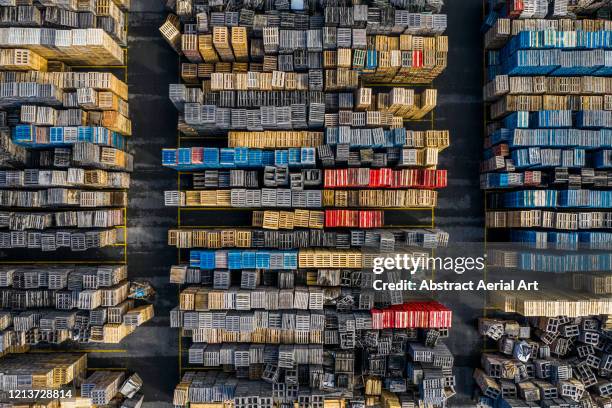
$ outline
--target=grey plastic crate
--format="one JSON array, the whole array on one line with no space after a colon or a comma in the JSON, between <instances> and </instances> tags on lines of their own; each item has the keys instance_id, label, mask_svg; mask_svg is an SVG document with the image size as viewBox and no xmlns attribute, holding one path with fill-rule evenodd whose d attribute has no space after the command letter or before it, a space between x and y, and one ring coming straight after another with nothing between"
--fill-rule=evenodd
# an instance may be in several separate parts
<instances>
[{"instance_id":1,"label":"grey plastic crate","mask_svg":"<svg viewBox=\"0 0 612 408\"><path fill-rule=\"evenodd\" d=\"M231 272L227 270L214 270L213 281L213 287L216 289L229 289L231 282Z\"/></svg>"}]
</instances>

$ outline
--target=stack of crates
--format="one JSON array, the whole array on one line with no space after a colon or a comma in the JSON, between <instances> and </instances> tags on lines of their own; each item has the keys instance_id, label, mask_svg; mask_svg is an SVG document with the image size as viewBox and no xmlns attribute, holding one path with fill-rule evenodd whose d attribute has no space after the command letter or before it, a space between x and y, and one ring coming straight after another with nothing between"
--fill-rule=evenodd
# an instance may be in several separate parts
<instances>
[{"instance_id":1,"label":"stack of crates","mask_svg":"<svg viewBox=\"0 0 612 408\"><path fill-rule=\"evenodd\" d=\"M1 290L4 301L1 306L9 311L3 312L2 317L21 323L12 326L2 325L2 337L10 341L5 345L7 349L44 343L53 338L62 338L57 343L67 340L84 342L101 341L94 335L100 331L114 332L117 323L122 323L127 313L133 312L127 319L130 327L120 327L122 338L134 328L152 317L152 306L148 305L134 309L134 300L128 299L129 285L127 278L127 267L120 265L113 265L94 267L80 267L67 265L60 267L3 267L0 271ZM23 298L15 289L19 287L22 280L33 281L26 287L37 295L30 298ZM17 310L31 310L38 308L52 309L42 314L40 320L31 320L32 312L21 312ZM91 237L86 236L82 244L89 245ZM79 244L68 237L68 245ZM33 329L28 339L25 333ZM135 320L131 317L135 315L139 317ZM77 308L83 312L76 313ZM51 310L56 308L62 312ZM79 317L87 317L84 321Z\"/></svg>"},{"instance_id":2,"label":"stack of crates","mask_svg":"<svg viewBox=\"0 0 612 408\"><path fill-rule=\"evenodd\" d=\"M553 15L548 15L548 4L533 0L528 2L500 2L490 5L489 14L484 26L487 68L483 93L487 106L488 123L481 166L481 187L487 194L486 224L490 241L516 242L524 245L506 256L500 253L499 260L514 258L520 269L562 272L568 269L566 255L525 251L520 248L535 246L539 249L586 250L597 251L587 256L577 255L570 269L574 271L591 271L595 259L607 260L610 238L609 207L612 190L610 169L607 162L612 134L612 124L609 120L609 102L612 90L610 42L607 37L610 24L610 19L593 17L589 14L604 4L600 2L576 2L570 7L575 11L589 13L576 20L556 18L567 13L568 7L556 7Z\"/></svg>"},{"instance_id":3,"label":"stack of crates","mask_svg":"<svg viewBox=\"0 0 612 408\"><path fill-rule=\"evenodd\" d=\"M612 363L612 357L593 346L596 337L603 334L605 322L599 316L583 316L578 318L565 316L533 317L519 321L488 318L479 318L479 331L487 343L497 344L498 352L482 354L482 368L475 371L474 378L486 402L491 406L494 400L507 406L513 406L514 401L519 404L526 404L536 401L541 401L543 406L552 406L562 404L574 405L585 397L606 401L611 396L607 387L609 380L604 367ZM513 376L508 375L509 370L515 372Z\"/></svg>"},{"instance_id":4,"label":"stack of crates","mask_svg":"<svg viewBox=\"0 0 612 408\"><path fill-rule=\"evenodd\" d=\"M3 168L0 172L0 246L3 252L0 289L3 300L0 305L0 355L27 351L28 347L66 342L118 342L153 315L150 305L138 309L126 318L129 325L123 323L125 316L138 305L131 298L125 262L127 239L126 219L127 193L134 164L127 142L131 132L127 79L118 77L125 69L129 0L54 0L33 2L4 2L0 9L2 20L0 48L0 107L0 163ZM69 373L72 363L52 360L57 367L49 374L54 384L38 383L32 389L58 389L73 381L79 387L83 373ZM41 378L47 375L44 370L38 371L38 361L46 360L40 355L23 355ZM94 404L107 404L118 392L118 382L113 389L104 391ZM1 367L8 367L11 361L4 357L0 363ZM75 266L70 262L91 264L86 267ZM39 266L24 266L29 262Z\"/></svg>"},{"instance_id":5,"label":"stack of crates","mask_svg":"<svg viewBox=\"0 0 612 408\"><path fill-rule=\"evenodd\" d=\"M384 306L370 288L375 276L364 272L370 261L364 250L386 251L408 245L422 251L446 245L449 235L433 227L427 230L386 224L387 212L418 208L429 217L437 204L438 190L447 186L446 170L438 169L438 154L449 145L449 131L435 130L432 112L437 103L437 92L430 83L445 69L448 46L440 0L398 1L390 5L341 5L328 2L279 1L271 3L217 1L206 6L186 0L176 2L174 13L161 29L166 39L181 37L181 84L172 84L168 95L179 113L179 147L162 149L162 165L180 172L178 190L165 192L165 204L180 207L180 224L168 232L168 243L179 249L179 262L170 269L170 282L181 285L178 307L171 312L171 325L190 339L189 364L208 370L205 384L199 374L186 373L176 390L174 402L178 406L201 404L216 406L232 400L236 407L260 406L343 407L349 400L342 398L324 398L323 394L351 394L370 405L443 406L454 395L453 358L439 339L448 335L448 324L398 330L397 336L388 336L384 327L373 329L371 309ZM408 375L405 364L410 358L409 343L422 344L431 356ZM238 216L247 220L243 227L218 225ZM376 385L364 395L361 379L368 375ZM379 351L371 352L379 336L385 337ZM391 297L392 305L403 305L401 294ZM385 381L387 364L391 367L393 380ZM208 392L227 383L222 393Z\"/></svg>"},{"instance_id":6,"label":"stack of crates","mask_svg":"<svg viewBox=\"0 0 612 408\"><path fill-rule=\"evenodd\" d=\"M36 389L56 389L72 384L79 386L85 378L87 367L87 359L86 354L82 354L55 353L43 356L31 354L21 354L4 357L2 361L3 365L3 376L2 391L5 392L16 389L29 387L30 388L39 387Z\"/></svg>"}]
</instances>

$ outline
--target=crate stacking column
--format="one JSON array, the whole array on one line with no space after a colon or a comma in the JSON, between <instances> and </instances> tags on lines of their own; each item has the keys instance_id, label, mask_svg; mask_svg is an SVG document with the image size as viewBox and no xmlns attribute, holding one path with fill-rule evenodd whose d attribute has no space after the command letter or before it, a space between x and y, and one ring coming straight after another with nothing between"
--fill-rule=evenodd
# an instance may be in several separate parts
<instances>
[{"instance_id":1,"label":"crate stacking column","mask_svg":"<svg viewBox=\"0 0 612 408\"><path fill-rule=\"evenodd\" d=\"M527 257L506 257L510 265L525 269L544 268L549 271L588 271L598 267L594 260L608 264L611 241L612 214L609 210L612 204L610 163L612 140L612 87L612 54L609 36L610 20L556 18L565 16L557 6L554 16L535 6L536 15L527 12L533 8L516 9L509 3L508 7L490 14L486 24L487 82L484 89L484 97L488 104L488 119L485 153L481 168L481 187L487 191L487 207L486 224L491 241L526 243L541 249L582 250L600 250L599 256L582 252L575 254L577 262L567 262L568 257L539 254L538 266Z\"/></svg>"},{"instance_id":2,"label":"crate stacking column","mask_svg":"<svg viewBox=\"0 0 612 408\"><path fill-rule=\"evenodd\" d=\"M612 65L611 61L610 20L595 17L605 3L555 1L551 8L547 2L490 2L483 30L487 66L484 93L488 118L480 184L487 195L486 224L489 241L511 243L511 248L495 249L489 259L497 266L527 271L544 286L540 291L490 292L488 308L501 310L500 318L484 318L479 320L479 333L484 336L486 352L473 376L481 394L480 407L559 406L606 406L612 404L609 343L612 283L610 268L610 242L612 227L610 170ZM553 288L543 282L551 277L534 272L565 273L565 282Z\"/></svg>"},{"instance_id":3,"label":"crate stacking column","mask_svg":"<svg viewBox=\"0 0 612 408\"><path fill-rule=\"evenodd\" d=\"M130 293L127 270L126 209L133 159L128 150L127 141L132 132L129 116L126 62L127 2L118 0L20 2L18 6L0 6L1 24L0 33L0 254L0 355L26 351L32 346L66 343L64 348L79 349L74 343L117 343L152 316L152 305L138 306ZM37 361L38 355L27 357Z\"/></svg>"},{"instance_id":4,"label":"crate stacking column","mask_svg":"<svg viewBox=\"0 0 612 408\"><path fill-rule=\"evenodd\" d=\"M434 226L432 214L437 202L437 189L446 187L446 171L437 168L439 152L449 145L449 131L434 130L432 113L438 94L429 84L446 66L447 40L441 35L447 24L439 1L365 3L282 1L250 3L179 1L159 32L180 55L182 84L170 84L169 96L179 112L177 148L162 149L162 165L179 172L177 190L165 192L165 205L178 207L178 226L168 232L169 244L178 248L178 263L170 270L170 282L179 285L179 304L171 313L171 326L180 329L179 361L182 377L173 397L175 406L218 407L229 401L234 408L292 406L312 408L383 406L416 407L420 402L441 408L454 393L453 358L443 341L451 324L452 311L434 301L408 302L400 291L377 300L372 285L371 259L363 251L394 251L407 246L420 253L447 244L448 235ZM409 222L410 211L424 212L427 221Z\"/></svg>"}]
</instances>

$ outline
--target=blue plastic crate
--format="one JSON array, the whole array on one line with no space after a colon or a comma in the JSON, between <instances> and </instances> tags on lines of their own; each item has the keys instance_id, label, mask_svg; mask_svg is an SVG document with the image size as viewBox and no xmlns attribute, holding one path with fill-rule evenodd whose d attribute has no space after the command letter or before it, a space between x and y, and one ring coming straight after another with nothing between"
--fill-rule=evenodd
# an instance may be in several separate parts
<instances>
[{"instance_id":1,"label":"blue plastic crate","mask_svg":"<svg viewBox=\"0 0 612 408\"><path fill-rule=\"evenodd\" d=\"M501 195L503 206L510 208L540 208L555 207L557 204L559 191L554 190L521 190L521 191L502 193Z\"/></svg>"},{"instance_id":2,"label":"blue plastic crate","mask_svg":"<svg viewBox=\"0 0 612 408\"><path fill-rule=\"evenodd\" d=\"M559 56L559 50L519 50L504 59L502 65L502 73L509 75L526 75L530 76L537 75L547 75L560 67Z\"/></svg>"},{"instance_id":3,"label":"blue plastic crate","mask_svg":"<svg viewBox=\"0 0 612 408\"><path fill-rule=\"evenodd\" d=\"M191 252L199 252L199 268L206 270L212 270L216 268L216 262L215 260L216 252L211 250L205 251L193 251Z\"/></svg>"},{"instance_id":4,"label":"blue plastic crate","mask_svg":"<svg viewBox=\"0 0 612 408\"><path fill-rule=\"evenodd\" d=\"M487 66L487 80L490 81L494 80L495 78L503 72L501 66L499 65L494 65L492 66Z\"/></svg>"},{"instance_id":5,"label":"blue plastic crate","mask_svg":"<svg viewBox=\"0 0 612 408\"><path fill-rule=\"evenodd\" d=\"M289 148L288 151L288 165L297 167L301 165L300 149L298 148Z\"/></svg>"},{"instance_id":6,"label":"blue plastic crate","mask_svg":"<svg viewBox=\"0 0 612 408\"><path fill-rule=\"evenodd\" d=\"M107 129L100 127L92 127L92 137L90 141L97 144L103 144L110 145L116 147L114 144L114 136L113 138L115 132L112 132Z\"/></svg>"},{"instance_id":7,"label":"blue plastic crate","mask_svg":"<svg viewBox=\"0 0 612 408\"><path fill-rule=\"evenodd\" d=\"M540 110L542 111L532 112L530 120L532 128L568 128L572 127L572 110Z\"/></svg>"},{"instance_id":8,"label":"blue plastic crate","mask_svg":"<svg viewBox=\"0 0 612 408\"><path fill-rule=\"evenodd\" d=\"M504 128L510 129L523 128L529 128L529 111L517 111L512 113L503 119L503 124Z\"/></svg>"},{"instance_id":9,"label":"blue plastic crate","mask_svg":"<svg viewBox=\"0 0 612 408\"><path fill-rule=\"evenodd\" d=\"M495 22L499 16L498 15L495 11L491 11L486 17L482 25L480 30L481 34L485 34L495 23Z\"/></svg>"},{"instance_id":10,"label":"blue plastic crate","mask_svg":"<svg viewBox=\"0 0 612 408\"><path fill-rule=\"evenodd\" d=\"M278 166L287 166L288 164L288 151L286 150L276 150L274 151L275 157L274 164Z\"/></svg>"},{"instance_id":11,"label":"blue plastic crate","mask_svg":"<svg viewBox=\"0 0 612 408\"><path fill-rule=\"evenodd\" d=\"M509 142L512 136L512 132L508 129L502 128L503 129L499 129L492 133L490 137L490 141L491 145L494 145L505 142Z\"/></svg>"},{"instance_id":12,"label":"blue plastic crate","mask_svg":"<svg viewBox=\"0 0 612 408\"><path fill-rule=\"evenodd\" d=\"M88 126L80 126L78 127L77 128L77 139L80 141L90 141L90 142L94 140L94 133L93 128L92 128Z\"/></svg>"},{"instance_id":13,"label":"blue plastic crate","mask_svg":"<svg viewBox=\"0 0 612 408\"><path fill-rule=\"evenodd\" d=\"M249 163L249 149L244 147L238 147L236 148L224 148L220 149L220 165L223 167L247 167Z\"/></svg>"},{"instance_id":14,"label":"blue plastic crate","mask_svg":"<svg viewBox=\"0 0 612 408\"><path fill-rule=\"evenodd\" d=\"M200 267L200 251L190 251L190 266L193 267Z\"/></svg>"},{"instance_id":15,"label":"blue plastic crate","mask_svg":"<svg viewBox=\"0 0 612 408\"><path fill-rule=\"evenodd\" d=\"M338 143L338 128L336 127L328 127L330 128L325 128L325 140L326 144L328 144L332 146Z\"/></svg>"},{"instance_id":16,"label":"blue plastic crate","mask_svg":"<svg viewBox=\"0 0 612 408\"><path fill-rule=\"evenodd\" d=\"M511 151L511 157L517 169L522 169L541 165L540 148L536 147L531 147L533 148L519 149Z\"/></svg>"},{"instance_id":17,"label":"blue plastic crate","mask_svg":"<svg viewBox=\"0 0 612 408\"><path fill-rule=\"evenodd\" d=\"M367 50L366 55L365 70L375 70L377 67L377 50L373 50L369 49L371 50Z\"/></svg>"},{"instance_id":18,"label":"blue plastic crate","mask_svg":"<svg viewBox=\"0 0 612 408\"><path fill-rule=\"evenodd\" d=\"M231 250L227 252L227 261L228 269L236 270L237 269L241 269L243 268L242 263L242 251L236 250Z\"/></svg>"},{"instance_id":19,"label":"blue plastic crate","mask_svg":"<svg viewBox=\"0 0 612 408\"><path fill-rule=\"evenodd\" d=\"M270 253L266 251L258 251L256 254L256 268L259 269L270 269Z\"/></svg>"},{"instance_id":20,"label":"blue plastic crate","mask_svg":"<svg viewBox=\"0 0 612 408\"><path fill-rule=\"evenodd\" d=\"M284 268L286 269L293 270L297 269L298 265L298 255L297 251L285 251L284 254Z\"/></svg>"},{"instance_id":21,"label":"blue plastic crate","mask_svg":"<svg viewBox=\"0 0 612 408\"><path fill-rule=\"evenodd\" d=\"M566 208L609 208L612 204L612 191L582 190L563 190L559 192L559 199L558 206Z\"/></svg>"},{"instance_id":22,"label":"blue plastic crate","mask_svg":"<svg viewBox=\"0 0 612 408\"><path fill-rule=\"evenodd\" d=\"M579 241L582 246L586 248L593 249L605 249L610 248L610 245L612 245L612 233L608 232L600 231L584 231L578 233L579 237Z\"/></svg>"},{"instance_id":23,"label":"blue plastic crate","mask_svg":"<svg viewBox=\"0 0 612 408\"><path fill-rule=\"evenodd\" d=\"M120 149L124 149L126 148L125 137L119 133L117 132L111 132L111 145L115 147Z\"/></svg>"},{"instance_id":24,"label":"blue plastic crate","mask_svg":"<svg viewBox=\"0 0 612 408\"><path fill-rule=\"evenodd\" d=\"M215 148L204 148L202 154L202 158L203 166L206 167L214 168L219 166L219 149Z\"/></svg>"},{"instance_id":25,"label":"blue plastic crate","mask_svg":"<svg viewBox=\"0 0 612 408\"><path fill-rule=\"evenodd\" d=\"M275 151L265 150L263 151L262 152L262 166L273 165L274 165L275 161Z\"/></svg>"},{"instance_id":26,"label":"blue plastic crate","mask_svg":"<svg viewBox=\"0 0 612 408\"><path fill-rule=\"evenodd\" d=\"M593 160L594 164L597 169L607 169L612 168L612 150L605 149L594 152L593 156Z\"/></svg>"},{"instance_id":27,"label":"blue plastic crate","mask_svg":"<svg viewBox=\"0 0 612 408\"><path fill-rule=\"evenodd\" d=\"M257 268L256 262L257 252L258 251L243 251L242 253L242 257L241 261L243 270L244 269L253 269Z\"/></svg>"},{"instance_id":28,"label":"blue plastic crate","mask_svg":"<svg viewBox=\"0 0 612 408\"><path fill-rule=\"evenodd\" d=\"M407 141L407 133L406 129L402 127L403 128L399 128L393 129L393 140L392 145L395 146L402 146L406 145Z\"/></svg>"},{"instance_id":29,"label":"blue plastic crate","mask_svg":"<svg viewBox=\"0 0 612 408\"><path fill-rule=\"evenodd\" d=\"M508 173L486 173L480 176L484 176L484 178L480 180L483 181L487 188L507 188L510 186L509 177Z\"/></svg>"},{"instance_id":30,"label":"blue plastic crate","mask_svg":"<svg viewBox=\"0 0 612 408\"><path fill-rule=\"evenodd\" d=\"M218 165L221 167L234 167L236 159L236 152L234 148L220 148L219 151L219 158ZM245 154L244 162L247 163L247 158Z\"/></svg>"},{"instance_id":31,"label":"blue plastic crate","mask_svg":"<svg viewBox=\"0 0 612 408\"><path fill-rule=\"evenodd\" d=\"M189 148L181 148L177 149L177 161L178 165L190 165L191 163L191 149Z\"/></svg>"},{"instance_id":32,"label":"blue plastic crate","mask_svg":"<svg viewBox=\"0 0 612 408\"><path fill-rule=\"evenodd\" d=\"M578 249L579 240L579 236L577 232L561 232L551 231L546 234L547 243L549 248L563 249L572 250Z\"/></svg>"},{"instance_id":33,"label":"blue plastic crate","mask_svg":"<svg viewBox=\"0 0 612 408\"><path fill-rule=\"evenodd\" d=\"M62 127L51 127L50 130L50 143L53 144L60 144L64 143L64 128Z\"/></svg>"},{"instance_id":34,"label":"blue plastic crate","mask_svg":"<svg viewBox=\"0 0 612 408\"><path fill-rule=\"evenodd\" d=\"M13 128L13 141L18 143L20 142L25 143L29 143L34 142L35 126L29 125L20 124Z\"/></svg>"},{"instance_id":35,"label":"blue plastic crate","mask_svg":"<svg viewBox=\"0 0 612 408\"><path fill-rule=\"evenodd\" d=\"M163 150L162 148L162 165L167 166L176 166L177 164L177 150L175 149L164 148Z\"/></svg>"},{"instance_id":36,"label":"blue plastic crate","mask_svg":"<svg viewBox=\"0 0 612 408\"><path fill-rule=\"evenodd\" d=\"M263 151L260 149L249 149L248 154L248 166L253 167L262 167L264 166L263 161Z\"/></svg>"},{"instance_id":37,"label":"blue plastic crate","mask_svg":"<svg viewBox=\"0 0 612 408\"><path fill-rule=\"evenodd\" d=\"M305 147L301 148L301 155L300 159L302 167L303 166L312 166L316 165L316 149L312 147Z\"/></svg>"}]
</instances>

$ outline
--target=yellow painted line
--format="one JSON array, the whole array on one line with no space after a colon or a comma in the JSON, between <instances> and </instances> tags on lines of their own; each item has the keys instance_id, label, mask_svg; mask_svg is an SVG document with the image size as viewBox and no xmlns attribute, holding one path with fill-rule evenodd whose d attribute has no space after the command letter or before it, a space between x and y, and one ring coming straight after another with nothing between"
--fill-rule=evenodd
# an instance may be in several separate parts
<instances>
[{"instance_id":1,"label":"yellow painted line","mask_svg":"<svg viewBox=\"0 0 612 408\"><path fill-rule=\"evenodd\" d=\"M182 363L182 341L181 330L179 327L178 334L178 343L179 347L178 358L179 372L179 376L182 377L182 370L183 372ZM179 295L180 293L180 288L179 290Z\"/></svg>"},{"instance_id":2,"label":"yellow painted line","mask_svg":"<svg viewBox=\"0 0 612 408\"><path fill-rule=\"evenodd\" d=\"M435 228L435 209L433 206L431 209L431 227L432 229Z\"/></svg>"},{"instance_id":3,"label":"yellow painted line","mask_svg":"<svg viewBox=\"0 0 612 408\"><path fill-rule=\"evenodd\" d=\"M128 216L127 207L123 207L124 224L125 224L123 241L124 241L125 246L123 260L124 265L128 265L128 245L127 247L128 239L127 235L128 231L128 227L127 229L128 223Z\"/></svg>"}]
</instances>

